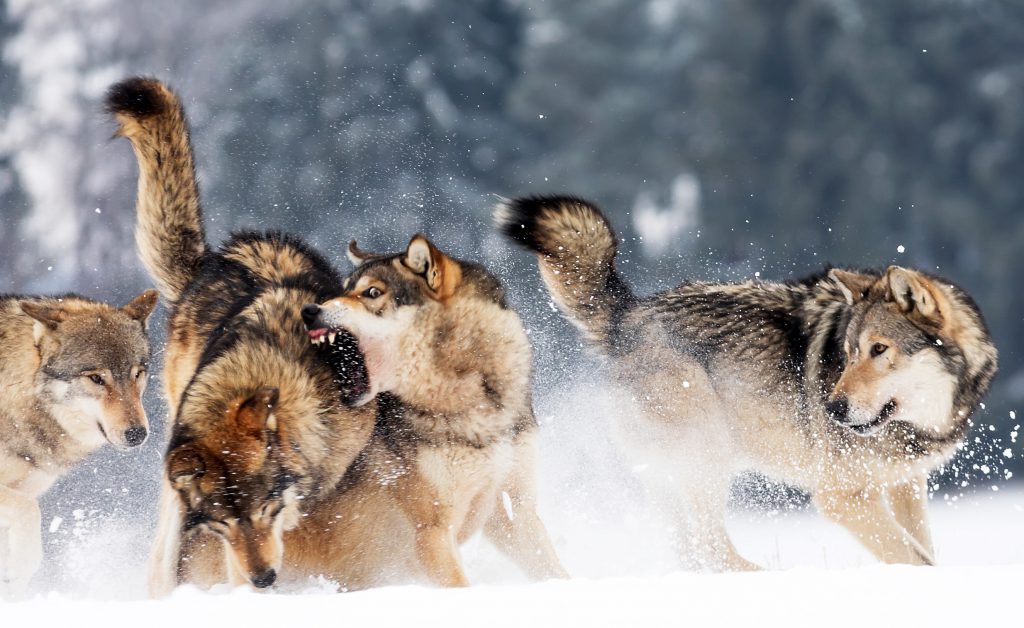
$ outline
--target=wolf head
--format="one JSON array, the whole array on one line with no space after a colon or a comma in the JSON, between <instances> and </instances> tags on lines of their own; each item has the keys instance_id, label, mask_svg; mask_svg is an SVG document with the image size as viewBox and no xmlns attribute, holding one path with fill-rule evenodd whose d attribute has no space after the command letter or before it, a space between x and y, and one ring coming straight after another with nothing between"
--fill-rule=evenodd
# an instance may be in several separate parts
<instances>
[{"instance_id":1,"label":"wolf head","mask_svg":"<svg viewBox=\"0 0 1024 628\"><path fill-rule=\"evenodd\" d=\"M235 574L242 574L257 588L269 587L274 583L283 559L283 532L298 523L297 493L295 484L298 473L289 468L281 444L286 438L275 415L280 396L277 388L263 388L250 395L237 398L224 409L224 420L211 431L200 436L192 434L179 435L173 441L165 462L168 482L178 493L185 510L184 530L204 529L217 535L223 540L229 565Z\"/></svg>"},{"instance_id":2,"label":"wolf head","mask_svg":"<svg viewBox=\"0 0 1024 628\"><path fill-rule=\"evenodd\" d=\"M354 241L349 246L349 257L358 266L343 283L341 296L319 305L307 304L302 312L312 342L321 347L333 345L340 333L347 330L355 337L365 357L370 381L363 403L380 392L394 391L401 368L399 351L404 339L424 333L423 322L441 311L457 298L477 296L504 304L504 296L500 284L479 266L456 260L443 253L421 233L412 238L404 252L390 255L373 254L360 250Z\"/></svg>"},{"instance_id":3,"label":"wolf head","mask_svg":"<svg viewBox=\"0 0 1024 628\"><path fill-rule=\"evenodd\" d=\"M39 397L69 435L85 445L99 446L104 439L119 449L135 448L147 439L148 421L140 400L146 386L150 349L146 333L146 323L157 302L157 292L150 289L119 309L100 304L57 300L22 301L21 310L33 320L33 337L41 360L35 380Z\"/></svg>"},{"instance_id":4,"label":"wolf head","mask_svg":"<svg viewBox=\"0 0 1024 628\"><path fill-rule=\"evenodd\" d=\"M850 319L842 338L845 366L826 404L827 411L835 420L862 435L875 434L891 420L905 421L926 432L937 435L949 431L959 418L968 416L978 399L985 393L995 369L996 352L980 314L967 296L949 283L918 271L892 265L882 276L835 270L830 273L850 308Z\"/></svg>"}]
</instances>

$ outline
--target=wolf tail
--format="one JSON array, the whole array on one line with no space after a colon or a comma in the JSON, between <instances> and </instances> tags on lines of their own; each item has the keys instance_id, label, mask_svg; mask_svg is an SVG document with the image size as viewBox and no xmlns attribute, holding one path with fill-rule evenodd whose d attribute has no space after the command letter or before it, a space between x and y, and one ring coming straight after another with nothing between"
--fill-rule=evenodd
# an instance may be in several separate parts
<instances>
[{"instance_id":1,"label":"wolf tail","mask_svg":"<svg viewBox=\"0 0 1024 628\"><path fill-rule=\"evenodd\" d=\"M188 127L182 107L176 95L158 80L147 78L129 78L110 87L106 96L107 109L119 124L118 134L129 139L136 155L140 169L137 202L136 242L141 259L164 297L171 302L176 302L194 275L207 248L203 227L198 188Z\"/></svg>"},{"instance_id":2,"label":"wolf tail","mask_svg":"<svg viewBox=\"0 0 1024 628\"><path fill-rule=\"evenodd\" d=\"M572 322L584 332L589 340L602 346L614 341L616 326L622 314L634 305L637 298L613 265L617 247L616 237L606 217L593 205L579 198L553 196L522 198L500 203L494 213L496 224L501 233L528 250L537 253L542 278L554 300Z\"/></svg>"}]
</instances>

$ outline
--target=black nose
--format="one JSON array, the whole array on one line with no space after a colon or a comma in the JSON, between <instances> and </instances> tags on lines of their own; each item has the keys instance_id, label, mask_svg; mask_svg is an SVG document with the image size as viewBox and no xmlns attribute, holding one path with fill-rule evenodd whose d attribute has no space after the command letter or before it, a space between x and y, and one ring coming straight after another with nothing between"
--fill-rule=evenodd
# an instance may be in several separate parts
<instances>
[{"instance_id":1,"label":"black nose","mask_svg":"<svg viewBox=\"0 0 1024 628\"><path fill-rule=\"evenodd\" d=\"M145 427L139 426L132 426L125 431L124 436L126 444L130 447L134 447L143 443L147 436L147 431Z\"/></svg>"},{"instance_id":2,"label":"black nose","mask_svg":"<svg viewBox=\"0 0 1024 628\"><path fill-rule=\"evenodd\" d=\"M257 576L252 578L251 581L254 586L258 588L266 588L272 585L276 579L276 571L273 569L268 569Z\"/></svg>"},{"instance_id":3,"label":"black nose","mask_svg":"<svg viewBox=\"0 0 1024 628\"><path fill-rule=\"evenodd\" d=\"M320 311L320 307L315 304L305 304L301 310L301 315L305 324L306 324L307 328L313 328L317 317Z\"/></svg>"},{"instance_id":4,"label":"black nose","mask_svg":"<svg viewBox=\"0 0 1024 628\"><path fill-rule=\"evenodd\" d=\"M825 407L827 412L834 420L841 421L845 421L847 417L849 409L848 399L844 396L840 396L827 403Z\"/></svg>"}]
</instances>

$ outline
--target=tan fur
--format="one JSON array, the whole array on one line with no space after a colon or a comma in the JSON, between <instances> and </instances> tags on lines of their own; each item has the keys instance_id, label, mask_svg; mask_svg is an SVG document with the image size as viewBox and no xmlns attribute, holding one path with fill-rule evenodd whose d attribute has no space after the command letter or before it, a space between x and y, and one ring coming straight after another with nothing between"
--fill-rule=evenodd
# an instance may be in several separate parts
<instances>
[{"instance_id":1,"label":"tan fur","mask_svg":"<svg viewBox=\"0 0 1024 628\"><path fill-rule=\"evenodd\" d=\"M404 253L393 256L371 255L351 245L350 254L363 264L345 281L346 294L322 304L312 335L324 337L317 327L350 329L366 356L373 394L384 394L376 435L350 471L347 488L336 495L333 509L323 508L314 522L288 533L285 566L301 572L321 572L351 589L421 578L445 587L469 584L459 558L458 546L480 530L533 578L563 577L565 573L536 513L534 468L536 427L530 400L531 351L519 317L505 305L500 284L482 268L448 257L421 235L414 237ZM329 530L329 543L319 545L308 536L311 529ZM370 289L380 290L380 297L367 296Z\"/></svg>"},{"instance_id":2,"label":"tan fur","mask_svg":"<svg viewBox=\"0 0 1024 628\"><path fill-rule=\"evenodd\" d=\"M165 389L173 422L166 460L159 521L150 566L150 592L162 596L184 581L208 586L225 580L265 587L274 583L284 555L284 532L316 509L335 490L353 459L367 443L374 424L374 403L355 409L347 407L331 366L317 356L302 333L301 304L325 298L325 288L341 281L324 259L296 239L280 234L237 233L216 252L205 243L189 135L182 108L174 93L153 79L129 79L110 88L107 103L119 123L119 133L130 140L140 165L137 238L141 258L172 306L166 349Z\"/></svg>"},{"instance_id":3,"label":"tan fur","mask_svg":"<svg viewBox=\"0 0 1024 628\"><path fill-rule=\"evenodd\" d=\"M689 282L651 297L637 298L614 269L615 239L606 218L595 207L576 198L525 198L503 204L495 214L501 231L538 255L541 275L553 298L608 360L614 381L634 399L636 411L622 415L619 429L628 452L651 468L644 474L654 501L678 527L682 556L698 569L756 569L734 549L723 525L730 479L740 471L755 470L809 490L822 513L847 528L882 561L933 564L934 554L925 514L927 474L950 459L964 438L970 416L995 374L997 355L979 311L962 291L945 281L910 269L891 267L883 273L840 270L791 283L747 282L728 284Z\"/></svg>"},{"instance_id":4,"label":"tan fur","mask_svg":"<svg viewBox=\"0 0 1024 628\"><path fill-rule=\"evenodd\" d=\"M0 297L0 416L0 544L0 597L6 592L20 594L42 562L42 546L38 498L63 474L106 441L122 450L141 445L149 425L140 399L146 383L150 349L144 326L156 303L156 291L147 291L120 309L72 295L60 298Z\"/></svg>"}]
</instances>

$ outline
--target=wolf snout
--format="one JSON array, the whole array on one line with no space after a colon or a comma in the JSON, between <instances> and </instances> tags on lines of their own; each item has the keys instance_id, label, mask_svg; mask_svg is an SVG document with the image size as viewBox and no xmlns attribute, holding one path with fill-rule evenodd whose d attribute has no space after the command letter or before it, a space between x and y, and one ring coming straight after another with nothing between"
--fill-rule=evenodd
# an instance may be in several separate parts
<instances>
[{"instance_id":1,"label":"wolf snout","mask_svg":"<svg viewBox=\"0 0 1024 628\"><path fill-rule=\"evenodd\" d=\"M146 428L140 425L136 425L129 428L124 432L123 436L125 444L129 447L137 447L147 440L148 432Z\"/></svg>"},{"instance_id":2,"label":"wolf snout","mask_svg":"<svg viewBox=\"0 0 1024 628\"><path fill-rule=\"evenodd\" d=\"M301 316L306 326L311 329L314 328L321 309L317 304L310 303L303 306L301 310Z\"/></svg>"},{"instance_id":3,"label":"wolf snout","mask_svg":"<svg viewBox=\"0 0 1024 628\"><path fill-rule=\"evenodd\" d=\"M826 403L825 408L829 416L833 419L844 424L848 421L849 403L846 396L841 395Z\"/></svg>"},{"instance_id":4,"label":"wolf snout","mask_svg":"<svg viewBox=\"0 0 1024 628\"><path fill-rule=\"evenodd\" d=\"M257 588L266 588L271 586L276 580L276 572L272 567L255 576L251 577L252 584Z\"/></svg>"}]
</instances>

